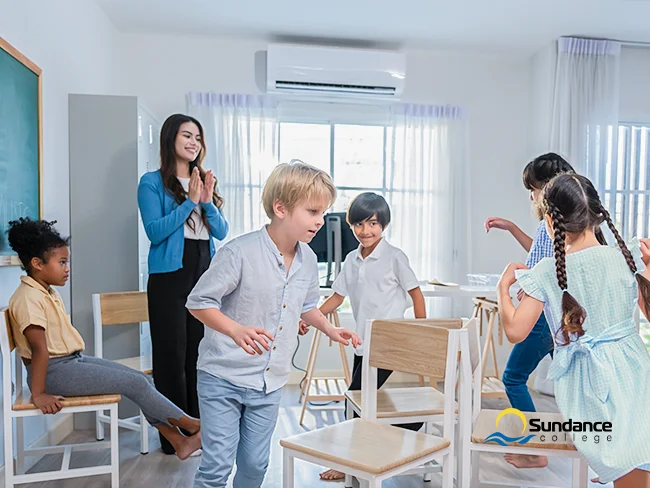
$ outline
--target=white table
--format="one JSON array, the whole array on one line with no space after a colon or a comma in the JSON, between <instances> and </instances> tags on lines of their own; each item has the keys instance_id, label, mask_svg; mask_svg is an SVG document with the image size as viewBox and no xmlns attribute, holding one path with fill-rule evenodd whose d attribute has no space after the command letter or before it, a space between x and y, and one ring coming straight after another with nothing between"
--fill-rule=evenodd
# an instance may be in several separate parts
<instances>
[{"instance_id":1,"label":"white table","mask_svg":"<svg viewBox=\"0 0 650 488\"><path fill-rule=\"evenodd\" d=\"M450 287L426 284L420 284L424 298L444 297L453 298L479 298L496 299L497 295L497 287L484 287L470 286ZM331 288L320 287L320 293L321 297L329 297L333 292Z\"/></svg>"}]
</instances>

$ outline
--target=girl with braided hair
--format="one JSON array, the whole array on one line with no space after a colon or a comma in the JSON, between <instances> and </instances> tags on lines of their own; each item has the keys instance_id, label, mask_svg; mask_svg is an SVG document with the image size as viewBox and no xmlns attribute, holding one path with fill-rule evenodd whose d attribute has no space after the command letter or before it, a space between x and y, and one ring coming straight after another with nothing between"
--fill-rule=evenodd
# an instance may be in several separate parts
<instances>
[{"instance_id":1,"label":"girl with braided hair","mask_svg":"<svg viewBox=\"0 0 650 488\"><path fill-rule=\"evenodd\" d=\"M522 177L524 186L530 193L530 199L536 209L540 223L533 238L524 233L514 222L497 217L489 217L484 224L487 233L493 228L508 231L528 253L525 265L530 268L542 259L553 255L553 243L547 232L538 204L544 185L560 173L575 173L569 163L556 153L548 153L539 156L527 164L523 171ZM502 378L506 393L512 407L524 411L536 411L527 383L531 374L546 355L553 354L554 345L544 313L540 313L536 324L524 341L515 345L510 354ZM536 468L545 467L548 463L546 456L534 456L505 454L506 461L519 468Z\"/></svg>"},{"instance_id":2,"label":"girl with braided hair","mask_svg":"<svg viewBox=\"0 0 650 488\"><path fill-rule=\"evenodd\" d=\"M555 342L555 353L548 377L555 382L555 397L562 416L568 422L611 423L611 432L599 434L597 442L594 433L568 434L576 447L599 476L602 483L614 482L614 488L650 488L650 359L633 320L634 311L637 304L647 318L650 314L650 271L646 268L650 260L650 241L633 239L628 246L619 234L591 182L583 176L566 174L555 177L544 189L541 208L549 235L554 239L554 258L543 258L532 270L521 264L509 264L498 284L498 298L504 329L509 341L516 344L522 342L533 328L540 313L544 310ZM607 224L618 244L618 248L602 245L594 232L603 221ZM509 287L516 281L526 293L516 309L509 295Z\"/></svg>"}]
</instances>

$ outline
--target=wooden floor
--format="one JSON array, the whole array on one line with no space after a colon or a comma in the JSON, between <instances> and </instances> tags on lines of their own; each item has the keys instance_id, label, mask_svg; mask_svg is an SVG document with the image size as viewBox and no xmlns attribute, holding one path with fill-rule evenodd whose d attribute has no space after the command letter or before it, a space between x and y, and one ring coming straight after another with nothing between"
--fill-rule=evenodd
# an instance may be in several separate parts
<instances>
[{"instance_id":1,"label":"wooden floor","mask_svg":"<svg viewBox=\"0 0 650 488\"><path fill-rule=\"evenodd\" d=\"M150 454L144 455L139 454L139 433L120 430L120 487L125 488L183 488L192 486L194 474L200 458L194 458L181 462L174 456L165 456L160 450L156 431L152 428L150 432ZM481 459L481 481L495 481L498 487L515 486L528 487L570 486L570 462L562 459L551 459L548 467L544 469L518 470L505 463L500 455L482 454ZM263 488L280 488L282 484L282 461L279 440L284 437L305 431L299 424L300 406L297 402L298 394L297 386L288 386L285 390L279 419L273 442L270 465ZM323 468L300 461L296 461L296 488L343 487L342 483L325 482L318 480L318 474ZM86 479L55 481L20 486L28 488L110 488L109 476L100 476ZM312 429L343 420L343 409L336 410L313 409L306 416L307 428ZM435 475L431 483L424 483L421 476L402 476L384 482L383 488L436 488L440 486L440 477ZM79 467L109 461L108 451L104 453L80 453L72 456L71 467ZM51 455L40 461L30 472L38 472L58 467L62 455ZM534 394L533 399L539 411L557 411L553 397ZM94 439L94 431L75 431L64 442L81 442ZM486 399L483 407L499 409L509 406L505 399ZM592 484L593 488L603 486Z\"/></svg>"}]
</instances>

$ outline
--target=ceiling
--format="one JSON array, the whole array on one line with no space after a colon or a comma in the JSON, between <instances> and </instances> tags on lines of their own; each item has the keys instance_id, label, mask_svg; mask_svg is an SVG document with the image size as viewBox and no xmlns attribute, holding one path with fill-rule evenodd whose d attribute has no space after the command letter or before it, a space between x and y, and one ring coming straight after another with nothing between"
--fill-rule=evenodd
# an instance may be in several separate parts
<instances>
[{"instance_id":1,"label":"ceiling","mask_svg":"<svg viewBox=\"0 0 650 488\"><path fill-rule=\"evenodd\" d=\"M388 48L452 48L528 52L533 53L557 37L568 35L650 42L650 0L471 0L332 0L317 2L310 0L189 0L183 2L168 0L95 0L103 9L118 30L122 32L245 38L275 41L310 42Z\"/></svg>"}]
</instances>

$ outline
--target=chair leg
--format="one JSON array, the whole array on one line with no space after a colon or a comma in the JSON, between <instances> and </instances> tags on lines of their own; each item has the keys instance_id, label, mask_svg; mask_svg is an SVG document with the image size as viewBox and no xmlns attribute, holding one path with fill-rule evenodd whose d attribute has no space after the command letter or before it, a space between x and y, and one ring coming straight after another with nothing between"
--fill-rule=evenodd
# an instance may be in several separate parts
<instances>
[{"instance_id":1,"label":"chair leg","mask_svg":"<svg viewBox=\"0 0 650 488\"><path fill-rule=\"evenodd\" d=\"M479 486L480 482L479 474L480 468L480 453L477 451L472 451L470 455L470 463L471 461L469 484L466 484L467 488L471 487L475 487Z\"/></svg>"},{"instance_id":2,"label":"chair leg","mask_svg":"<svg viewBox=\"0 0 650 488\"><path fill-rule=\"evenodd\" d=\"M432 423L430 422L425 422L424 429L425 427L425 433L428 434L432 434ZM423 475L423 480L424 482L428 482L432 481L432 473L428 472Z\"/></svg>"},{"instance_id":3,"label":"chair leg","mask_svg":"<svg viewBox=\"0 0 650 488\"><path fill-rule=\"evenodd\" d=\"M111 488L119 488L119 450L118 417L118 405L116 403L111 405L110 410L110 432L111 454Z\"/></svg>"},{"instance_id":4,"label":"chair leg","mask_svg":"<svg viewBox=\"0 0 650 488\"><path fill-rule=\"evenodd\" d=\"M14 488L14 479L15 473L14 468L13 445L13 417L10 416L10 412L5 411L3 416L4 418L4 448L5 470L5 488Z\"/></svg>"},{"instance_id":5,"label":"chair leg","mask_svg":"<svg viewBox=\"0 0 650 488\"><path fill-rule=\"evenodd\" d=\"M283 488L294 488L294 482L295 478L294 471L294 463L295 459L293 455L285 449L283 452L283 472L282 476L283 482Z\"/></svg>"},{"instance_id":6,"label":"chair leg","mask_svg":"<svg viewBox=\"0 0 650 488\"><path fill-rule=\"evenodd\" d=\"M453 449L450 449L448 454L443 458L443 462L442 469L443 469L442 476L442 488L453 488L454 484L454 453Z\"/></svg>"},{"instance_id":7,"label":"chair leg","mask_svg":"<svg viewBox=\"0 0 650 488\"><path fill-rule=\"evenodd\" d=\"M148 454L149 450L148 443L148 438L149 424L141 409L140 411L140 436L141 450L141 454Z\"/></svg>"},{"instance_id":8,"label":"chair leg","mask_svg":"<svg viewBox=\"0 0 650 488\"><path fill-rule=\"evenodd\" d=\"M24 436L24 419L21 417L16 417L16 466L15 471L17 475L21 475L25 473Z\"/></svg>"},{"instance_id":9,"label":"chair leg","mask_svg":"<svg viewBox=\"0 0 650 488\"><path fill-rule=\"evenodd\" d=\"M346 473L345 475L344 482L344 487L347 488L352 488L353 486L353 476Z\"/></svg>"},{"instance_id":10,"label":"chair leg","mask_svg":"<svg viewBox=\"0 0 650 488\"><path fill-rule=\"evenodd\" d=\"M588 476L588 463L581 458L576 458L572 460L572 488L587 488L589 483Z\"/></svg>"},{"instance_id":11,"label":"chair leg","mask_svg":"<svg viewBox=\"0 0 650 488\"><path fill-rule=\"evenodd\" d=\"M96 438L99 442L100 441L104 440L105 437L104 426L100 419L100 414L101 416L104 412L100 410L101 411L97 411L95 415L96 417L95 422L96 420Z\"/></svg>"},{"instance_id":12,"label":"chair leg","mask_svg":"<svg viewBox=\"0 0 650 488\"><path fill-rule=\"evenodd\" d=\"M381 488L382 485L382 481L381 480L373 479L371 480L369 480L367 485L368 487L369 488Z\"/></svg>"}]
</instances>

